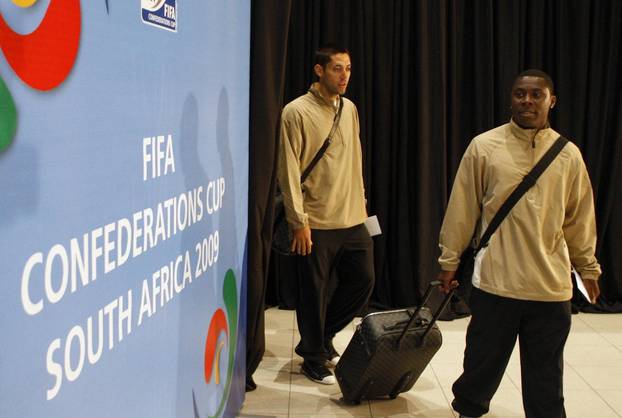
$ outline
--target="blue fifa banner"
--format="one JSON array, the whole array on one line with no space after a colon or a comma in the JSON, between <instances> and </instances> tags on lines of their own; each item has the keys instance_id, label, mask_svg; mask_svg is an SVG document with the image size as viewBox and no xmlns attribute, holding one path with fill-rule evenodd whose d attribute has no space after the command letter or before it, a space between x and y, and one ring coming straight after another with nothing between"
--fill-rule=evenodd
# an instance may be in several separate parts
<instances>
[{"instance_id":1,"label":"blue fifa banner","mask_svg":"<svg viewBox=\"0 0 622 418\"><path fill-rule=\"evenodd\" d=\"M0 293L0 417L235 417L244 399L246 304L246 249L248 181L250 0L16 0L0 2L0 275L3 284Z\"/></svg>"}]
</instances>

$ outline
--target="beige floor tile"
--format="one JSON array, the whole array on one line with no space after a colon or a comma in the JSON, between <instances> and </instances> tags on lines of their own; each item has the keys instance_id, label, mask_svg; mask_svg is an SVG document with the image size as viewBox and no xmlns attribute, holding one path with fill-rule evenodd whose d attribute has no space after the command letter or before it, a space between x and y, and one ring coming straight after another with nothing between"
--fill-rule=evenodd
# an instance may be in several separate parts
<instances>
[{"instance_id":1,"label":"beige floor tile","mask_svg":"<svg viewBox=\"0 0 622 418\"><path fill-rule=\"evenodd\" d=\"M423 390L427 390L435 388L440 387L438 379L432 366L429 364L423 371L418 379L415 383L412 390L416 390L420 391Z\"/></svg>"},{"instance_id":2,"label":"beige floor tile","mask_svg":"<svg viewBox=\"0 0 622 418\"><path fill-rule=\"evenodd\" d=\"M499 388L491 401L490 410L486 417L502 417L506 418L511 417L524 417L524 413L521 394L519 390L515 388L509 388L505 387L503 388Z\"/></svg>"},{"instance_id":3,"label":"beige floor tile","mask_svg":"<svg viewBox=\"0 0 622 418\"><path fill-rule=\"evenodd\" d=\"M619 390L622 397L622 364L616 366L589 366L577 365L573 366L576 371L585 381L591 388L598 391L603 390Z\"/></svg>"},{"instance_id":4,"label":"beige floor tile","mask_svg":"<svg viewBox=\"0 0 622 418\"><path fill-rule=\"evenodd\" d=\"M622 331L600 331L599 334L608 342L616 346L622 351Z\"/></svg>"},{"instance_id":5,"label":"beige floor tile","mask_svg":"<svg viewBox=\"0 0 622 418\"><path fill-rule=\"evenodd\" d=\"M598 393L603 400L619 415L622 416L622 398L620 390L599 390Z\"/></svg>"},{"instance_id":6,"label":"beige floor tile","mask_svg":"<svg viewBox=\"0 0 622 418\"><path fill-rule=\"evenodd\" d=\"M508 362L508 365L520 365L520 349L517 341L514 348L510 358Z\"/></svg>"},{"instance_id":7,"label":"beige floor tile","mask_svg":"<svg viewBox=\"0 0 622 418\"><path fill-rule=\"evenodd\" d=\"M601 315L596 315L580 313L572 315L572 322L570 334L568 338L567 346L574 344L581 344L592 345L605 344L608 342L599 334L598 329L600 326L598 321L602 320L605 316Z\"/></svg>"},{"instance_id":8,"label":"beige floor tile","mask_svg":"<svg viewBox=\"0 0 622 418\"><path fill-rule=\"evenodd\" d=\"M586 390L590 387L582 375L577 372L576 368L568 364L565 364L564 371L564 390Z\"/></svg>"},{"instance_id":9,"label":"beige floor tile","mask_svg":"<svg viewBox=\"0 0 622 418\"><path fill-rule=\"evenodd\" d=\"M442 345L431 361L431 364L448 364L457 365L461 367L463 360L463 355L465 346L464 342L460 343L443 343Z\"/></svg>"},{"instance_id":10,"label":"beige floor tile","mask_svg":"<svg viewBox=\"0 0 622 418\"><path fill-rule=\"evenodd\" d=\"M364 402L359 405L353 405L346 403L341 399L341 395L334 395L327 396L324 394L313 394L292 392L291 399L291 407L290 412L292 415L309 416L314 415L320 417L330 416L349 417L371 417L371 413L367 402Z\"/></svg>"},{"instance_id":11,"label":"beige floor tile","mask_svg":"<svg viewBox=\"0 0 622 418\"><path fill-rule=\"evenodd\" d=\"M294 415L305 415L316 414L320 416L336 415L337 416L370 416L369 404L365 401L358 405L352 405L344 402L338 385L322 385L311 381L303 375L293 373L292 380L290 400L290 413Z\"/></svg>"},{"instance_id":12,"label":"beige floor tile","mask_svg":"<svg viewBox=\"0 0 622 418\"><path fill-rule=\"evenodd\" d=\"M520 391L521 387L521 370L519 364L508 364L504 376L506 378L512 383L512 385Z\"/></svg>"},{"instance_id":13,"label":"beige floor tile","mask_svg":"<svg viewBox=\"0 0 622 418\"><path fill-rule=\"evenodd\" d=\"M445 332L456 331L462 332L464 333L467 327L470 320L470 316L465 318L458 319L451 321L438 321L437 324L441 330L444 335Z\"/></svg>"},{"instance_id":14,"label":"beige floor tile","mask_svg":"<svg viewBox=\"0 0 622 418\"><path fill-rule=\"evenodd\" d=\"M608 418L619 417L609 405L595 392L591 390L565 390L564 392L566 413L568 418L585 418L589 417Z\"/></svg>"},{"instance_id":15,"label":"beige floor tile","mask_svg":"<svg viewBox=\"0 0 622 418\"><path fill-rule=\"evenodd\" d=\"M449 330L449 331L441 329L442 335L443 344L452 344L465 345L465 331L455 330Z\"/></svg>"},{"instance_id":16,"label":"beige floor tile","mask_svg":"<svg viewBox=\"0 0 622 418\"><path fill-rule=\"evenodd\" d=\"M255 373L268 372L268 373L285 372L290 373L294 364L293 360L289 357L278 357L264 356L260 368Z\"/></svg>"},{"instance_id":17,"label":"beige floor tile","mask_svg":"<svg viewBox=\"0 0 622 418\"><path fill-rule=\"evenodd\" d=\"M288 418L291 416L288 414L273 414L267 413L269 414L251 414L243 413L241 412L240 414L236 415L236 418Z\"/></svg>"},{"instance_id":18,"label":"beige floor tile","mask_svg":"<svg viewBox=\"0 0 622 418\"><path fill-rule=\"evenodd\" d=\"M289 415L289 418L341 418L345 417L358 418L370 418L372 414L362 415L337 414L323 413L321 414L293 414Z\"/></svg>"},{"instance_id":19,"label":"beige floor tile","mask_svg":"<svg viewBox=\"0 0 622 418\"><path fill-rule=\"evenodd\" d=\"M461 319L445 322L447 321L438 321L437 325L441 331L443 339L443 344L458 344L464 346L465 342L466 331L470 318L461 318Z\"/></svg>"},{"instance_id":20,"label":"beige floor tile","mask_svg":"<svg viewBox=\"0 0 622 418\"><path fill-rule=\"evenodd\" d=\"M612 345L566 345L564 352L564 360L572 365L595 366L617 366L622 365L622 352Z\"/></svg>"},{"instance_id":21,"label":"beige floor tile","mask_svg":"<svg viewBox=\"0 0 622 418\"><path fill-rule=\"evenodd\" d=\"M264 354L264 358L269 357L278 357L291 358L293 351L293 347L294 331L292 330L279 329L271 333L266 333L266 349Z\"/></svg>"},{"instance_id":22,"label":"beige floor tile","mask_svg":"<svg viewBox=\"0 0 622 418\"><path fill-rule=\"evenodd\" d=\"M291 310L284 310L276 308L270 308L265 311L265 326L266 330L287 329L291 330L294 329L295 321L295 311Z\"/></svg>"},{"instance_id":23,"label":"beige floor tile","mask_svg":"<svg viewBox=\"0 0 622 418\"><path fill-rule=\"evenodd\" d=\"M598 331L622 331L622 314L592 314L580 313L579 316L583 322L587 324L595 330Z\"/></svg>"},{"instance_id":24,"label":"beige floor tile","mask_svg":"<svg viewBox=\"0 0 622 418\"><path fill-rule=\"evenodd\" d=\"M288 414L289 410L289 402L290 382L291 374L288 372L271 372L260 369L253 376L258 388L254 391L246 393L246 398L240 413L247 415L253 415Z\"/></svg>"},{"instance_id":25,"label":"beige floor tile","mask_svg":"<svg viewBox=\"0 0 622 418\"><path fill-rule=\"evenodd\" d=\"M453 395L451 389L452 385L459 377L463 370L461 365L443 364L431 364L430 366L438 381L441 388L449 400L453 399Z\"/></svg>"},{"instance_id":26,"label":"beige floor tile","mask_svg":"<svg viewBox=\"0 0 622 418\"><path fill-rule=\"evenodd\" d=\"M335 336L333 340L333 344L335 348L339 353L343 353L352 338L354 332L349 329L344 330Z\"/></svg>"},{"instance_id":27,"label":"beige floor tile","mask_svg":"<svg viewBox=\"0 0 622 418\"><path fill-rule=\"evenodd\" d=\"M414 415L410 413L395 413L397 414L381 415L372 415L372 417L377 418L410 418L414 417Z\"/></svg>"},{"instance_id":28,"label":"beige floor tile","mask_svg":"<svg viewBox=\"0 0 622 418\"><path fill-rule=\"evenodd\" d=\"M373 417L398 417L402 416L415 417L454 417L453 413L449 403L439 385L434 375L431 371L429 374L424 373L409 392L400 394L395 400L388 399L374 400L370 401L371 408Z\"/></svg>"},{"instance_id":29,"label":"beige floor tile","mask_svg":"<svg viewBox=\"0 0 622 418\"><path fill-rule=\"evenodd\" d=\"M584 330L586 329L593 330L593 329L584 319L586 315L584 314L573 314L571 318L571 332L574 332L580 330Z\"/></svg>"},{"instance_id":30,"label":"beige floor tile","mask_svg":"<svg viewBox=\"0 0 622 418\"><path fill-rule=\"evenodd\" d=\"M595 331L591 329L586 329L582 330L572 331L569 335L567 340L566 347L570 346L583 345L610 345L610 342L600 334Z\"/></svg>"},{"instance_id":31,"label":"beige floor tile","mask_svg":"<svg viewBox=\"0 0 622 418\"><path fill-rule=\"evenodd\" d=\"M258 369L253 376L255 381L259 387L263 387L280 390L287 388L288 391L291 383L291 378L290 365L284 365L282 370L270 370L262 368ZM247 395L251 395L254 397L261 395L263 395L262 391L254 391L250 392L247 392Z\"/></svg>"}]
</instances>

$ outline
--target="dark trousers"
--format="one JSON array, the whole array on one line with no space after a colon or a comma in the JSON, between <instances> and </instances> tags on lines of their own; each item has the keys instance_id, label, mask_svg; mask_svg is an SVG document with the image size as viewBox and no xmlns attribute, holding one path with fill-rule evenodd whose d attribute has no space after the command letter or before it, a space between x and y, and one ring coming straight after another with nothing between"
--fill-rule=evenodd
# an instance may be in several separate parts
<instances>
[{"instance_id":1,"label":"dark trousers","mask_svg":"<svg viewBox=\"0 0 622 418\"><path fill-rule=\"evenodd\" d=\"M363 223L362 224L348 229L326 230L312 230L311 236L313 243L311 254L306 256L298 256L299 295L296 309L298 326L301 337L301 341L296 348L296 352L307 361L323 362L329 358L331 342L334 335L345 327L366 306L374 284L373 243Z\"/></svg>"},{"instance_id":2,"label":"dark trousers","mask_svg":"<svg viewBox=\"0 0 622 418\"><path fill-rule=\"evenodd\" d=\"M519 300L497 296L474 288L470 300L472 315L467 331L463 373L453 385L454 400L451 404L455 410L466 416L480 416L488 412L490 402L501 381L518 336L520 352L523 404L526 418L560 418L565 417L563 390L563 350L571 325L571 302L543 302Z\"/></svg>"}]
</instances>

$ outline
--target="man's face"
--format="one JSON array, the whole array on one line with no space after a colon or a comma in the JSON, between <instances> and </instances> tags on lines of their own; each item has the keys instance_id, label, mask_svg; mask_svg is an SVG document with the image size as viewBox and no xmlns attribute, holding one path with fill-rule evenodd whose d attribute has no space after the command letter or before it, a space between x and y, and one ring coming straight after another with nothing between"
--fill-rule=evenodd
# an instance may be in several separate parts
<instances>
[{"instance_id":1,"label":"man's face","mask_svg":"<svg viewBox=\"0 0 622 418\"><path fill-rule=\"evenodd\" d=\"M316 74L319 78L319 82L328 94L332 96L337 94L342 95L345 93L351 73L351 64L349 55L344 53L339 53L332 56L330 62L323 67L318 64L314 67Z\"/></svg>"},{"instance_id":2,"label":"man's face","mask_svg":"<svg viewBox=\"0 0 622 418\"><path fill-rule=\"evenodd\" d=\"M516 80L512 89L511 100L512 118L521 128L534 129L543 127L547 124L549 110L556 104L556 96L552 95L543 78L532 76L525 76Z\"/></svg>"}]
</instances>

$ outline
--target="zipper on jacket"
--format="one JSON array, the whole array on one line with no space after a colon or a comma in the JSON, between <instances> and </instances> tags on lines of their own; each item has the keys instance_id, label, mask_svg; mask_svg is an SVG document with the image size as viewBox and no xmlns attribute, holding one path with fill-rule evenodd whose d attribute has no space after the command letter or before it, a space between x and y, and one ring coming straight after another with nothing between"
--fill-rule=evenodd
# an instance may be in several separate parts
<instances>
[{"instance_id":1,"label":"zipper on jacket","mask_svg":"<svg viewBox=\"0 0 622 418\"><path fill-rule=\"evenodd\" d=\"M541 129L542 128L537 128L532 138L532 149L535 149L535 139L538 133Z\"/></svg>"}]
</instances>

